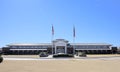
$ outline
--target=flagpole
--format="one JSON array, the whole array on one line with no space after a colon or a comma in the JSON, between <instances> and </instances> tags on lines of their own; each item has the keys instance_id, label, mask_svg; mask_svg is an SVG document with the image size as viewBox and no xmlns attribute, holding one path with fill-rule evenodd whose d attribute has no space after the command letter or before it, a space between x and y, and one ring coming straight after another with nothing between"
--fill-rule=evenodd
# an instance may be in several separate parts
<instances>
[{"instance_id":1,"label":"flagpole","mask_svg":"<svg viewBox=\"0 0 120 72\"><path fill-rule=\"evenodd\" d=\"M51 39L52 45L52 56L53 54L53 41L52 43L54 36L54 28L52 23L52 35Z\"/></svg>"},{"instance_id":2,"label":"flagpole","mask_svg":"<svg viewBox=\"0 0 120 72\"><path fill-rule=\"evenodd\" d=\"M75 26L73 24L73 42L74 46L73 44L74 51L74 55L75 53Z\"/></svg>"},{"instance_id":3,"label":"flagpole","mask_svg":"<svg viewBox=\"0 0 120 72\"><path fill-rule=\"evenodd\" d=\"M74 55L75 53L75 37L73 38L74 48Z\"/></svg>"},{"instance_id":4,"label":"flagpole","mask_svg":"<svg viewBox=\"0 0 120 72\"><path fill-rule=\"evenodd\" d=\"M53 54L53 34L51 39L52 45L52 56Z\"/></svg>"}]
</instances>

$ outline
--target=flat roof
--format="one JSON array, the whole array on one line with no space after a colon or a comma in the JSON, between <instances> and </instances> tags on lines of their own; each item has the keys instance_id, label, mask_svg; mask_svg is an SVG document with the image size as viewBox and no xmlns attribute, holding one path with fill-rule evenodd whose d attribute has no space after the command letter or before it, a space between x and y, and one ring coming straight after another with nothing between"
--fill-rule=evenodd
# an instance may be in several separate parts
<instances>
[{"instance_id":1,"label":"flat roof","mask_svg":"<svg viewBox=\"0 0 120 72\"><path fill-rule=\"evenodd\" d=\"M112 50L109 48L105 49L107 48L101 48L91 49L93 48L89 49L84 49L78 48L80 49L74 49L77 50Z\"/></svg>"},{"instance_id":2,"label":"flat roof","mask_svg":"<svg viewBox=\"0 0 120 72\"><path fill-rule=\"evenodd\" d=\"M8 46L44 46L53 45L50 43L13 43L11 44L6 45Z\"/></svg>"},{"instance_id":3,"label":"flat roof","mask_svg":"<svg viewBox=\"0 0 120 72\"><path fill-rule=\"evenodd\" d=\"M46 49L9 49L14 51L15 50L48 50Z\"/></svg>"},{"instance_id":4,"label":"flat roof","mask_svg":"<svg viewBox=\"0 0 120 72\"><path fill-rule=\"evenodd\" d=\"M51 46L53 44L51 43L13 43L11 44L6 45L8 46ZM71 45L107 45L111 46L111 44L105 43L68 43Z\"/></svg>"},{"instance_id":5,"label":"flat roof","mask_svg":"<svg viewBox=\"0 0 120 72\"><path fill-rule=\"evenodd\" d=\"M113 44L103 43L70 43L70 45L111 45Z\"/></svg>"}]
</instances>

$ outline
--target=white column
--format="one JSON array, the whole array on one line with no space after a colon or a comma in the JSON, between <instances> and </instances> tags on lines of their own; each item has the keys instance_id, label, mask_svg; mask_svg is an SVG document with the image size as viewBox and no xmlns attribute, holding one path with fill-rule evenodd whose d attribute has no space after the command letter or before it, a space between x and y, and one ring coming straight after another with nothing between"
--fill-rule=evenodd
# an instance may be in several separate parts
<instances>
[{"instance_id":1,"label":"white column","mask_svg":"<svg viewBox=\"0 0 120 72\"><path fill-rule=\"evenodd\" d=\"M67 47L65 45L65 54L67 54Z\"/></svg>"},{"instance_id":2,"label":"white column","mask_svg":"<svg viewBox=\"0 0 120 72\"><path fill-rule=\"evenodd\" d=\"M75 46L73 46L73 54L75 54Z\"/></svg>"},{"instance_id":3,"label":"white column","mask_svg":"<svg viewBox=\"0 0 120 72\"><path fill-rule=\"evenodd\" d=\"M55 47L55 55L56 53L56 45Z\"/></svg>"}]
</instances>

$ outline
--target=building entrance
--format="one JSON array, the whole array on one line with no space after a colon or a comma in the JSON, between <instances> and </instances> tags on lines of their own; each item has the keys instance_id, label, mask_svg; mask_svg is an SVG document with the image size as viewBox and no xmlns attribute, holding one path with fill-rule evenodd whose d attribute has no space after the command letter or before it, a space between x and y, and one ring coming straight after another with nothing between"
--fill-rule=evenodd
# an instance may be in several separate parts
<instances>
[{"instance_id":1,"label":"building entrance","mask_svg":"<svg viewBox=\"0 0 120 72\"><path fill-rule=\"evenodd\" d=\"M65 46L58 46L56 47L56 51L57 55L59 53L65 53Z\"/></svg>"}]
</instances>

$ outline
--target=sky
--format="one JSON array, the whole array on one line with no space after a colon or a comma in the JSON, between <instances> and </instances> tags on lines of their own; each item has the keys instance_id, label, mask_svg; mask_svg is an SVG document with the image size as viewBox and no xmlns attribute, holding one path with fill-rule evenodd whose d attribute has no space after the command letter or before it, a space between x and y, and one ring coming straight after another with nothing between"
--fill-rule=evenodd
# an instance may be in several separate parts
<instances>
[{"instance_id":1,"label":"sky","mask_svg":"<svg viewBox=\"0 0 120 72\"><path fill-rule=\"evenodd\" d=\"M108 43L113 45L114 46L120 46L120 0L0 0L0 47L3 47L11 43L51 43L52 37L52 24L54 28L54 33L53 40L56 39L64 39L68 40L71 44L73 41L73 26L75 26L75 43Z\"/></svg>"}]
</instances>

